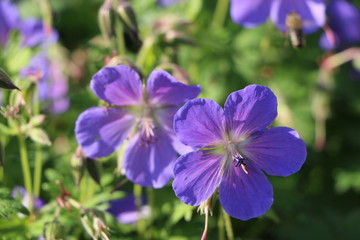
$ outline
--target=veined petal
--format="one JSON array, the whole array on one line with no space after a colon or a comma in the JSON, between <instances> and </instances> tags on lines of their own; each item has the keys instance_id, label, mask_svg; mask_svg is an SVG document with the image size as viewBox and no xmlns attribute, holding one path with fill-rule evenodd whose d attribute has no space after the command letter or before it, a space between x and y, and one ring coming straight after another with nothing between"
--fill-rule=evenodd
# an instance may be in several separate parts
<instances>
[{"instance_id":1,"label":"veined petal","mask_svg":"<svg viewBox=\"0 0 360 240\"><path fill-rule=\"evenodd\" d=\"M135 117L127 113L127 111L122 109L109 109L98 107L94 107L87 110L80 115L76 121L75 132L77 140L86 156L93 158L99 158L107 156L114 152L121 144L133 129L135 124Z\"/></svg>"},{"instance_id":2,"label":"veined petal","mask_svg":"<svg viewBox=\"0 0 360 240\"><path fill-rule=\"evenodd\" d=\"M219 194L220 202L225 211L231 216L238 219L246 220L263 215L268 210L269 210L273 202L273 190L271 185L264 174L264 173L250 163L247 163L246 167L248 171L248 175L243 171L241 167L236 167L232 164L226 172L222 179L219 190Z\"/></svg>"},{"instance_id":3,"label":"veined petal","mask_svg":"<svg viewBox=\"0 0 360 240\"><path fill-rule=\"evenodd\" d=\"M196 151L183 155L176 161L174 169L174 177L173 188L177 197L183 202L193 206L197 206L208 199L214 192L220 183L222 175L222 161L224 157L223 155L214 154L214 151L208 150Z\"/></svg>"},{"instance_id":4,"label":"veined petal","mask_svg":"<svg viewBox=\"0 0 360 240\"><path fill-rule=\"evenodd\" d=\"M134 70L127 66L123 65L119 65L115 67L107 67L103 68L94 75L91 81L91 88L97 97L111 104L118 106L124 106L135 105L140 103L143 97L142 83L138 74Z\"/></svg>"},{"instance_id":5,"label":"veined petal","mask_svg":"<svg viewBox=\"0 0 360 240\"><path fill-rule=\"evenodd\" d=\"M145 187L161 188L169 182L173 176L173 171L172 171L177 155L171 144L171 141L164 131L160 128L156 128L154 131L153 142L147 143L142 139L140 133L136 133L134 137L130 141L124 157L124 166L126 175L128 179L135 183Z\"/></svg>"},{"instance_id":6,"label":"veined petal","mask_svg":"<svg viewBox=\"0 0 360 240\"><path fill-rule=\"evenodd\" d=\"M286 18L289 13L295 12L301 16L303 30L305 34L309 34L317 30L324 25L326 20L325 9L325 5L324 0L290 0L292 1L284 0L273 0L273 4L272 6L270 15L272 20L282 32L286 32Z\"/></svg>"},{"instance_id":7,"label":"veined petal","mask_svg":"<svg viewBox=\"0 0 360 240\"><path fill-rule=\"evenodd\" d=\"M171 140L172 145L176 152L182 155L183 154L190 152L194 150L192 147L187 146L180 142L173 129L173 126L174 116L180 107L173 107L171 108L165 108L157 109L154 114L156 116L156 120L159 126L164 129Z\"/></svg>"},{"instance_id":8,"label":"veined petal","mask_svg":"<svg viewBox=\"0 0 360 240\"><path fill-rule=\"evenodd\" d=\"M201 148L212 145L216 143L221 142L223 139L222 135L224 131L223 122L223 111L221 107L214 101L209 99L194 99L186 103L183 107L179 109L174 118L174 129L180 141L186 145L196 148Z\"/></svg>"},{"instance_id":9,"label":"veined petal","mask_svg":"<svg viewBox=\"0 0 360 240\"><path fill-rule=\"evenodd\" d=\"M264 23L267 19L269 15L272 2L272 0L231 0L230 13L232 19L235 23L243 26L248 28L252 28Z\"/></svg>"},{"instance_id":10,"label":"veined petal","mask_svg":"<svg viewBox=\"0 0 360 240\"><path fill-rule=\"evenodd\" d=\"M258 85L250 85L243 89L230 94L226 101L224 111L226 122L226 127L227 131L236 137L244 135L248 135L254 132L263 130L273 122L277 115L277 101L276 97L270 89L266 87Z\"/></svg>"},{"instance_id":11,"label":"veined petal","mask_svg":"<svg viewBox=\"0 0 360 240\"><path fill-rule=\"evenodd\" d=\"M162 70L154 70L150 75L147 82L147 91L149 99L152 104L170 105L180 105L185 103L185 102L198 96L201 90L200 86L189 86L182 83L178 81L168 73Z\"/></svg>"},{"instance_id":12,"label":"veined petal","mask_svg":"<svg viewBox=\"0 0 360 240\"><path fill-rule=\"evenodd\" d=\"M285 176L284 177L292 174L298 171L301 167L306 159L307 152L306 151L306 145L295 130L285 127L276 127L259 133L259 136L250 141L248 145L244 146L245 157L256 163L256 165L270 175Z\"/></svg>"}]
</instances>

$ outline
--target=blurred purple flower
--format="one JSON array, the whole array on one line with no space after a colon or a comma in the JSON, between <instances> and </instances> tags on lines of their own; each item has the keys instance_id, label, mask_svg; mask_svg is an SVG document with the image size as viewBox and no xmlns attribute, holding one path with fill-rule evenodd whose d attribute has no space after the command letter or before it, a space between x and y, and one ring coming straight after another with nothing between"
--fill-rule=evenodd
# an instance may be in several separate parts
<instances>
[{"instance_id":1,"label":"blurred purple flower","mask_svg":"<svg viewBox=\"0 0 360 240\"><path fill-rule=\"evenodd\" d=\"M353 44L360 43L360 12L357 7L345 0L332 0L327 6L326 12L329 19L328 24L329 27L321 37L320 40L320 46L325 50L331 50L338 47L347 47Z\"/></svg>"},{"instance_id":2,"label":"blurred purple flower","mask_svg":"<svg viewBox=\"0 0 360 240\"><path fill-rule=\"evenodd\" d=\"M300 169L306 158L306 146L295 130L285 127L267 128L277 116L277 99L270 89L259 85L251 85L242 90L231 93L226 101L224 111L214 100L204 99L195 99L188 102L177 112L174 118L174 129L181 142L198 150L183 155L175 162L173 188L178 198L183 202L190 205L197 206L211 197L215 190L219 187L219 197L224 210L231 216L242 220L246 220L262 215L271 207L273 200L273 189L262 170L271 175L287 176L296 172Z\"/></svg>"},{"instance_id":3,"label":"blurred purple flower","mask_svg":"<svg viewBox=\"0 0 360 240\"><path fill-rule=\"evenodd\" d=\"M85 154L91 158L100 158L112 154L130 135L131 139L124 154L124 166L126 177L135 183L146 187L161 188L173 177L173 165L177 157L176 152L182 153L190 150L178 141L173 130L173 116L182 104L200 94L200 86L188 86L179 82L166 72L161 70L154 70L149 76L146 87L146 92L143 92L143 86L139 75L129 67L120 65L115 67L106 67L100 70L91 80L91 88L97 97L114 106L109 108L99 107L94 107L87 110L80 115L77 120L75 130L77 140Z\"/></svg>"},{"instance_id":4,"label":"blurred purple flower","mask_svg":"<svg viewBox=\"0 0 360 240\"><path fill-rule=\"evenodd\" d=\"M5 46L7 44L10 32L16 28L17 28L20 22L20 19L18 11L17 6L9 1L5 0L1 0L0 3L0 44L1 46Z\"/></svg>"},{"instance_id":5,"label":"blurred purple flower","mask_svg":"<svg viewBox=\"0 0 360 240\"><path fill-rule=\"evenodd\" d=\"M109 201L110 207L106 210L111 214L120 222L124 224L134 224L142 217L147 219L150 215L150 208L146 203L146 199L144 195L141 200L142 202L140 210L140 213L138 210L135 203L136 199L132 193L129 193L127 196L121 199L117 200L113 200Z\"/></svg>"},{"instance_id":6,"label":"blurred purple flower","mask_svg":"<svg viewBox=\"0 0 360 240\"><path fill-rule=\"evenodd\" d=\"M13 188L11 195L14 198L20 198L22 201L23 207L24 205L27 209L29 206L29 196L25 188L24 188L20 186L17 186ZM34 205L34 209L38 209L42 208L45 204L45 203L42 199L34 197L33 196Z\"/></svg>"},{"instance_id":7,"label":"blurred purple flower","mask_svg":"<svg viewBox=\"0 0 360 240\"><path fill-rule=\"evenodd\" d=\"M69 105L69 100L67 96L68 88L67 78L64 75L59 67L59 64L55 61L48 58L45 52L41 52L30 60L30 64L26 68L22 69L20 73L22 77L30 78L34 79L39 82L39 95L40 101L45 102L48 106L47 110L52 113L57 114L63 113L68 109Z\"/></svg>"},{"instance_id":8,"label":"blurred purple flower","mask_svg":"<svg viewBox=\"0 0 360 240\"><path fill-rule=\"evenodd\" d=\"M178 2L183 2L186 0L158 0L157 3L159 5L164 7L168 7Z\"/></svg>"},{"instance_id":9,"label":"blurred purple flower","mask_svg":"<svg viewBox=\"0 0 360 240\"><path fill-rule=\"evenodd\" d=\"M53 29L47 29L44 25L42 21L37 19L31 18L30 18L23 21L20 26L20 31L23 37L23 43L22 41L23 46L29 47L33 47L37 45L40 45L44 47L48 46L48 45L56 43L58 39L58 33Z\"/></svg>"},{"instance_id":10,"label":"blurred purple flower","mask_svg":"<svg viewBox=\"0 0 360 240\"><path fill-rule=\"evenodd\" d=\"M231 17L234 22L247 28L252 28L264 23L269 16L278 29L283 32L287 32L286 21L287 15L294 12L300 15L302 20L303 30L305 34L309 34L315 31L324 25L326 20L325 13L325 5L324 0L231 0L231 6L230 11Z\"/></svg>"}]
</instances>

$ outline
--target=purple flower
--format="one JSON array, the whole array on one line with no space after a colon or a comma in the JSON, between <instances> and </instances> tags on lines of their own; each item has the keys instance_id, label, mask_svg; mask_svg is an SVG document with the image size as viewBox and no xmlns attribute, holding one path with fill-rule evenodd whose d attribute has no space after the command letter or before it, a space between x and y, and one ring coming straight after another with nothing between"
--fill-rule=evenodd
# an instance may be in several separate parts
<instances>
[{"instance_id":1,"label":"purple flower","mask_svg":"<svg viewBox=\"0 0 360 240\"><path fill-rule=\"evenodd\" d=\"M327 7L327 13L329 20L328 24L329 28L321 37L320 42L320 46L325 50L331 50L338 47L345 47L349 46L353 44L360 43L360 13L356 6L350 3L345 0L332 0Z\"/></svg>"},{"instance_id":2,"label":"purple flower","mask_svg":"<svg viewBox=\"0 0 360 240\"><path fill-rule=\"evenodd\" d=\"M248 28L252 28L264 23L269 16L278 29L283 32L287 32L286 23L286 18L288 14L295 12L301 16L304 33L307 34L314 32L325 24L325 5L324 0L231 0L231 5L230 12L232 20L237 24L241 25Z\"/></svg>"},{"instance_id":3,"label":"purple flower","mask_svg":"<svg viewBox=\"0 0 360 240\"><path fill-rule=\"evenodd\" d=\"M26 207L27 209L29 206L29 196L25 188L24 188L20 186L17 186L13 188L11 195L14 198L20 198L22 201L22 205ZM45 203L42 199L34 197L33 198L34 209L38 209L42 208L45 204Z\"/></svg>"},{"instance_id":4,"label":"purple flower","mask_svg":"<svg viewBox=\"0 0 360 240\"><path fill-rule=\"evenodd\" d=\"M146 203L146 198L144 197L143 196L141 200L142 204L140 209L140 213L135 204L136 199L132 193L129 194L129 195L121 199L117 200L113 200L109 201L110 207L106 210L110 213L120 222L124 224L133 224L137 222L141 217L146 218L150 217L150 208Z\"/></svg>"},{"instance_id":5,"label":"purple flower","mask_svg":"<svg viewBox=\"0 0 360 240\"><path fill-rule=\"evenodd\" d=\"M5 46L7 44L10 32L19 26L20 19L18 11L17 6L9 1L5 0L1 0L0 3L0 44L1 46Z\"/></svg>"},{"instance_id":6,"label":"purple flower","mask_svg":"<svg viewBox=\"0 0 360 240\"><path fill-rule=\"evenodd\" d=\"M200 86L188 86L179 82L166 72L161 70L154 70L150 75L147 82L145 93L139 75L129 67L120 65L115 67L105 67L92 77L91 86L92 90L98 98L114 106L109 108L99 107L94 107L87 110L80 115L77 120L75 130L77 140L85 154L92 158L99 158L111 155L123 143L126 138L131 137L124 156L124 167L126 175L130 180L140 185L147 187L162 188L173 176L172 169L177 156L176 152L182 153L190 150L177 140L172 128L173 116L182 104L200 94Z\"/></svg>"},{"instance_id":7,"label":"purple flower","mask_svg":"<svg viewBox=\"0 0 360 240\"><path fill-rule=\"evenodd\" d=\"M300 169L306 158L306 146L295 130L284 127L267 128L277 116L277 101L275 95L268 88L258 85L250 85L244 89L231 93L226 101L224 111L215 101L208 99L197 99L187 102L176 114L174 118L174 129L181 142L198 150L183 155L175 162L173 188L178 198L183 202L190 205L196 206L209 199L218 187L220 201L226 212L231 216L242 220L246 220L262 215L271 207L273 200L273 189L262 170L271 175L287 176L296 172Z\"/></svg>"},{"instance_id":8,"label":"purple flower","mask_svg":"<svg viewBox=\"0 0 360 240\"><path fill-rule=\"evenodd\" d=\"M23 46L29 47L33 47L37 45L41 45L45 47L51 44L53 44L57 42L58 38L58 33L53 29L47 29L44 25L42 21L37 19L31 18L30 18L23 21L20 26L20 31L23 37L23 43L22 41Z\"/></svg>"},{"instance_id":9,"label":"purple flower","mask_svg":"<svg viewBox=\"0 0 360 240\"><path fill-rule=\"evenodd\" d=\"M157 3L159 5L164 7L168 7L178 2L183 2L186 0L158 0Z\"/></svg>"},{"instance_id":10,"label":"purple flower","mask_svg":"<svg viewBox=\"0 0 360 240\"><path fill-rule=\"evenodd\" d=\"M31 78L39 82L39 95L40 101L44 102L45 105L47 105L47 110L52 113L57 114L63 113L68 109L69 105L69 100L67 96L68 88L67 78L64 75L59 67L59 64L55 61L49 59L45 52L41 52L30 60L30 64L26 68L22 69L21 74L22 77Z\"/></svg>"}]
</instances>

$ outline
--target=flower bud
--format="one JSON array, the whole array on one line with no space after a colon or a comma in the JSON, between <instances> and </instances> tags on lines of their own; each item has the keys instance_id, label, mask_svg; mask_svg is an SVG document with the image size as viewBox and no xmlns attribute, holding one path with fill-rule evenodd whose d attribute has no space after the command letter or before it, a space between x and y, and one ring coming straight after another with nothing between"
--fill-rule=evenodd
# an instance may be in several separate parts
<instances>
[{"instance_id":1,"label":"flower bud","mask_svg":"<svg viewBox=\"0 0 360 240\"><path fill-rule=\"evenodd\" d=\"M101 180L101 165L100 161L89 158L86 158L85 161L85 165L88 172L91 178L99 185L101 185L100 178Z\"/></svg>"},{"instance_id":2,"label":"flower bud","mask_svg":"<svg viewBox=\"0 0 360 240\"><path fill-rule=\"evenodd\" d=\"M92 238L97 239L101 237L101 239L108 239L107 234L107 233L109 229L106 224L105 216L103 212L99 210L95 209L85 209L81 216L81 220L82 224L87 232Z\"/></svg>"},{"instance_id":3,"label":"flower bud","mask_svg":"<svg viewBox=\"0 0 360 240\"><path fill-rule=\"evenodd\" d=\"M121 22L122 27L122 31L124 35L124 39L126 47L133 52L137 52L140 48L142 46L142 42L139 37L139 30L136 18L136 15L132 7L129 3L124 0L119 0L118 3L118 7L117 5L116 11L118 18Z\"/></svg>"},{"instance_id":4,"label":"flower bud","mask_svg":"<svg viewBox=\"0 0 360 240\"><path fill-rule=\"evenodd\" d=\"M99 26L102 34L104 38L109 42L114 35L113 26L113 15L112 4L112 0L105 0L103 4L99 10L98 17Z\"/></svg>"},{"instance_id":5,"label":"flower bud","mask_svg":"<svg viewBox=\"0 0 360 240\"><path fill-rule=\"evenodd\" d=\"M63 225L56 219L51 222L49 222L45 223L44 230L44 238L47 240L55 240L66 239L66 236Z\"/></svg>"},{"instance_id":6,"label":"flower bud","mask_svg":"<svg viewBox=\"0 0 360 240\"><path fill-rule=\"evenodd\" d=\"M71 162L72 174L76 184L79 185L81 181L85 171L85 160L86 158L83 153L80 147L78 147L73 155L71 159Z\"/></svg>"}]
</instances>

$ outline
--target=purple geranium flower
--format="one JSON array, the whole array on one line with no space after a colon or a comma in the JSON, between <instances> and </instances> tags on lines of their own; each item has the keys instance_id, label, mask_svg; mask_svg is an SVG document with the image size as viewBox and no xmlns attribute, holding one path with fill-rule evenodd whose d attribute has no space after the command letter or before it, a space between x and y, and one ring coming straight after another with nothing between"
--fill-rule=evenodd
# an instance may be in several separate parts
<instances>
[{"instance_id":1,"label":"purple geranium flower","mask_svg":"<svg viewBox=\"0 0 360 240\"><path fill-rule=\"evenodd\" d=\"M133 224L137 222L141 217L146 218L150 217L150 208L146 203L146 199L144 195L141 199L141 203L140 212L137 208L135 203L136 199L132 193L129 193L127 196L121 199L109 201L110 207L106 210L110 213L120 222L124 224Z\"/></svg>"},{"instance_id":2,"label":"purple geranium flower","mask_svg":"<svg viewBox=\"0 0 360 240\"><path fill-rule=\"evenodd\" d=\"M345 47L349 46L353 44L360 43L360 13L356 6L350 3L345 0L332 0L327 7L327 14L329 18L328 24L329 28L321 37L320 42L320 46L325 50L331 50L338 47Z\"/></svg>"},{"instance_id":3,"label":"purple geranium flower","mask_svg":"<svg viewBox=\"0 0 360 240\"><path fill-rule=\"evenodd\" d=\"M10 32L16 28L17 28L20 22L20 19L18 11L17 6L9 1L5 0L1 0L0 3L0 45L4 46L7 44Z\"/></svg>"},{"instance_id":4,"label":"purple geranium flower","mask_svg":"<svg viewBox=\"0 0 360 240\"><path fill-rule=\"evenodd\" d=\"M325 24L325 5L324 0L231 0L231 7L230 12L232 20L237 24L241 25L248 28L252 28L264 23L269 16L280 31L285 32L287 31L286 22L287 15L291 13L295 13L299 14L302 20L304 33L307 34L314 32Z\"/></svg>"},{"instance_id":5,"label":"purple geranium flower","mask_svg":"<svg viewBox=\"0 0 360 240\"><path fill-rule=\"evenodd\" d=\"M32 58L29 65L21 71L21 76L34 79L39 82L39 95L40 101L45 102L48 106L47 110L55 114L59 114L64 112L68 109L69 105L69 100L67 96L68 88L67 78L64 75L57 62L49 59L45 52L41 52Z\"/></svg>"},{"instance_id":6,"label":"purple geranium flower","mask_svg":"<svg viewBox=\"0 0 360 240\"><path fill-rule=\"evenodd\" d=\"M166 72L161 70L155 70L150 74L146 86L146 92L143 92L143 86L139 75L129 67L120 65L115 67L105 67L95 74L91 82L91 88L97 97L114 106L110 108L98 107L91 108L82 113L77 119L75 131L77 140L85 154L92 158L99 158L107 156L114 152L124 141L127 137L132 136L124 156L124 167L126 175L133 182L146 187L162 188L173 176L172 169L177 156L176 152L182 153L189 150L177 140L172 128L173 116L182 104L200 94L200 86L188 86L179 82Z\"/></svg>"},{"instance_id":7,"label":"purple geranium flower","mask_svg":"<svg viewBox=\"0 0 360 240\"><path fill-rule=\"evenodd\" d=\"M300 169L306 158L306 146L295 130L284 127L267 128L277 116L277 100L271 90L266 87L258 85L251 85L242 90L237 91L230 94L225 104L224 111L214 100L204 99L195 99L188 102L177 112L174 118L174 129L181 142L198 150L183 155L175 162L173 189L182 202L191 205L196 206L209 199L218 187L220 201L224 209L230 216L240 219L245 220L262 215L271 207L273 200L273 189L262 170L271 175L287 176L296 172Z\"/></svg>"},{"instance_id":8,"label":"purple geranium flower","mask_svg":"<svg viewBox=\"0 0 360 240\"><path fill-rule=\"evenodd\" d=\"M26 189L20 186L17 186L13 188L11 195L14 198L18 198L19 196L22 201L22 205L26 207L27 209L29 206L29 195L26 190ZM34 209L38 209L42 208L45 204L45 202L40 198L33 197L33 199Z\"/></svg>"},{"instance_id":9,"label":"purple geranium flower","mask_svg":"<svg viewBox=\"0 0 360 240\"><path fill-rule=\"evenodd\" d=\"M23 37L23 43L22 41L23 46L29 47L33 47L37 45L40 45L44 47L56 43L58 39L58 34L55 30L50 28L46 28L41 20L36 19L32 18L30 18L23 21L20 26L20 31Z\"/></svg>"}]
</instances>

